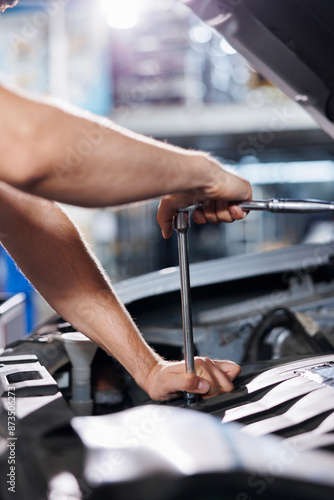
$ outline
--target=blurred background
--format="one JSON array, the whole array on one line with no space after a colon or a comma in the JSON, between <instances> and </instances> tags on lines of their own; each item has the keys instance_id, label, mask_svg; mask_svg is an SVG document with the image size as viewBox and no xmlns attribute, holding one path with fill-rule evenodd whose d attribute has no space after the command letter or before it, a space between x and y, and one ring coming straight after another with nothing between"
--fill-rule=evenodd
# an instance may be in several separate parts
<instances>
[{"instance_id":1,"label":"blurred background","mask_svg":"<svg viewBox=\"0 0 334 500\"><path fill-rule=\"evenodd\" d=\"M82 0L20 0L19 5L0 17L0 81L36 95L56 97L107 117L130 129L183 147L208 151L234 171L246 177L254 186L254 199L276 197L334 199L334 149L331 141L305 112L256 72L228 43L202 22L177 0L104 0L93 2ZM115 209L94 210L71 207L66 207L81 228L113 281L171 266L177 265L176 235L167 241L163 240L156 222L157 200ZM332 217L280 215L253 212L245 220L231 225L209 226L193 226L190 232L190 253L192 262L271 249L302 242L326 243L333 239L334 229ZM1 262L2 290L8 292L25 291L29 303L28 331L42 315L34 309L34 292L21 276L4 251Z\"/></svg>"}]
</instances>

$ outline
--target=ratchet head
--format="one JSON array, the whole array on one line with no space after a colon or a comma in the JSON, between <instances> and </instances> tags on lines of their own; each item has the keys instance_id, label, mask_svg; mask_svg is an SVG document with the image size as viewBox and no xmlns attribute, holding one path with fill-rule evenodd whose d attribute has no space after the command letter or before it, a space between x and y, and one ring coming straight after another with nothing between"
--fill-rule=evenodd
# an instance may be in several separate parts
<instances>
[{"instance_id":1,"label":"ratchet head","mask_svg":"<svg viewBox=\"0 0 334 500\"><path fill-rule=\"evenodd\" d=\"M177 232L180 231L186 232L190 227L190 215L188 210L179 210L175 216L174 215L173 224L174 228Z\"/></svg>"}]
</instances>

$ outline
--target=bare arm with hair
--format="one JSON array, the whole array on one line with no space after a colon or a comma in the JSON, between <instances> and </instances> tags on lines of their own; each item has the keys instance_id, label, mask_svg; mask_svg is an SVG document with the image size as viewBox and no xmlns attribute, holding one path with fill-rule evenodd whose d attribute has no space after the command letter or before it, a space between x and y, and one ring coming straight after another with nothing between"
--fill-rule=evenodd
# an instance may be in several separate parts
<instances>
[{"instance_id":1,"label":"bare arm with hair","mask_svg":"<svg viewBox=\"0 0 334 500\"><path fill-rule=\"evenodd\" d=\"M196 376L185 373L184 363L167 362L151 349L144 339L127 311L117 297L109 280L97 260L87 246L78 230L66 214L56 203L23 193L0 182L0 233L6 235L3 239L3 244L31 282L56 311L77 329L86 335L121 362L138 383L153 399L160 400L169 398L185 390L202 394L207 397L231 390L233 378L239 373L240 369L236 363L196 358Z\"/></svg>"},{"instance_id":2,"label":"bare arm with hair","mask_svg":"<svg viewBox=\"0 0 334 500\"><path fill-rule=\"evenodd\" d=\"M0 180L27 192L58 201L81 206L112 206L159 197L163 198L158 215L158 221L165 237L169 237L172 229L171 221L176 209L198 202L204 202L204 210L193 215L197 223L230 221L243 218L246 214L236 205L230 207L227 201L251 199L252 192L248 182L224 170L221 165L205 153L185 150L131 132L116 125L110 121L70 107L65 109L27 98L0 86Z\"/></svg>"}]
</instances>

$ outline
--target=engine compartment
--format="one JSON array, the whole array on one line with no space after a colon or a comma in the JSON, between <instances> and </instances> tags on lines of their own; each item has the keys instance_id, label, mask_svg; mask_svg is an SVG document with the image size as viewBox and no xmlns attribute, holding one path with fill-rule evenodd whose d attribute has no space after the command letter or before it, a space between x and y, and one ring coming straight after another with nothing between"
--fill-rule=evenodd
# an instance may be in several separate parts
<instances>
[{"instance_id":1,"label":"engine compartment","mask_svg":"<svg viewBox=\"0 0 334 500\"><path fill-rule=\"evenodd\" d=\"M192 291L195 355L218 359L230 359L242 365L242 375L270 366L278 361L282 362L286 359L334 351L334 268L329 263L313 267L261 275L255 271L254 276L194 287ZM127 307L147 342L161 355L170 360L183 360L183 333L179 289L130 301ZM111 412L135 406L147 400L147 396L120 364L99 348L92 363L92 379L94 406L94 413L98 414ZM3 355L35 354L57 382L66 400L70 397L70 366L61 335L73 331L73 327L62 318L54 317L50 322L40 327L27 338L8 345Z\"/></svg>"},{"instance_id":2,"label":"engine compartment","mask_svg":"<svg viewBox=\"0 0 334 500\"><path fill-rule=\"evenodd\" d=\"M248 483L250 470L263 480L262 473L246 460L246 472L238 471L235 463L229 465L228 473L221 470L217 477L208 479L200 467L191 482L179 482L180 471L173 472L173 484L177 484L175 496L164 497L158 486L171 474L152 459L145 440L139 442L135 453L148 453L148 459L152 466L149 476L140 477L140 460L132 456L134 476L121 485L115 480L103 479L97 484L90 482L88 464L108 452L96 443L88 446L72 422L78 418L83 435L97 425L95 419L113 429L120 425L122 430L132 412L135 418L147 409L150 420L156 408L185 411L190 423L193 412L216 420L222 428L232 421L237 427L237 434L254 439L277 439L282 447L297 450L296 471L293 466L293 490L289 491L288 467L283 470L284 479L275 476L275 489L267 485L262 498L312 498L311 481L298 462L306 460L306 470L312 462L306 453L320 453L319 460L332 470L334 443L334 278L331 247L317 266L306 257L315 254L315 246L294 250L303 254L300 267L285 266L290 249L272 253L270 264L264 262L269 254L256 256L258 265L251 268L245 277L242 258L232 259L239 270L234 279L227 275L232 263L226 259L208 264L217 270L210 278L204 264L196 265L200 275L192 274L194 284L192 293L196 355L220 359L230 359L242 365L242 373L235 381L235 391L187 405L182 396L166 403L153 402L118 362L98 348L91 366L92 380L93 417L75 417L70 406L71 393L71 365L61 336L74 328L62 318L55 317L28 337L7 346L0 358L0 373L2 381L0 424L3 431L6 414L6 383L16 387L18 428L22 439L20 456L29 477L29 469L24 458L27 450L35 456L34 471L30 470L31 477L41 476L40 488L50 488L50 481L63 470L70 471L78 481L80 491L89 490L88 499L103 498L113 492L115 498L133 498L133 488L144 488L135 498L144 498L145 487L158 488L154 498L188 498L179 491L192 491L193 498L205 498L209 480L218 490L227 484L234 499L242 480L249 499L254 490ZM182 320L176 268L144 277L147 283L155 283L155 293L143 285L143 276L119 285L120 292L128 295L127 307L147 342L160 354L170 360L183 360ZM320 498L330 498L332 491L329 476L325 474L316 488ZM240 444L239 455L245 458L250 445ZM198 443L207 452L212 443L201 443L199 436ZM181 441L168 435L175 445L181 446ZM32 493L27 499L38 498L32 485ZM180 417L178 412L175 417L175 430ZM49 459L51 466L46 466L43 457ZM114 449L106 444L109 454ZM186 439L184 453L188 445Z\"/></svg>"}]
</instances>

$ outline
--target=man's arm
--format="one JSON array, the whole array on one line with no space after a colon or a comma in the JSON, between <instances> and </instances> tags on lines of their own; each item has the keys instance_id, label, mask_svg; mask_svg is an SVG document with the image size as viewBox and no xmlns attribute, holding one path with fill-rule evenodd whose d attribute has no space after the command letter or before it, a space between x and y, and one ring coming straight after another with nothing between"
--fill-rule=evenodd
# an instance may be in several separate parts
<instances>
[{"instance_id":1,"label":"man's arm","mask_svg":"<svg viewBox=\"0 0 334 500\"><path fill-rule=\"evenodd\" d=\"M65 213L56 203L23 193L3 183L0 183L0 233L4 235L2 242L24 273L55 310L78 330L86 335L121 362L138 383L155 400L167 399L181 391L188 391L203 394L207 397L231 390L233 386L231 382L241 369L235 363L196 359L196 376L186 374L184 363L173 363L165 361L147 345L130 316L115 294L109 281L98 262L87 247L77 229Z\"/></svg>"},{"instance_id":2,"label":"man's arm","mask_svg":"<svg viewBox=\"0 0 334 500\"><path fill-rule=\"evenodd\" d=\"M65 109L29 99L0 86L0 180L33 194L71 204L86 206L111 206L170 195L164 200L159 212L158 220L166 238L171 234L171 221L176 208L204 201L204 211L195 213L195 220L200 223L228 221L244 218L245 214L237 205L230 209L226 201L251 199L251 190L248 182L222 169L221 165L204 153L184 150L125 130L109 121L71 107Z\"/></svg>"}]
</instances>

